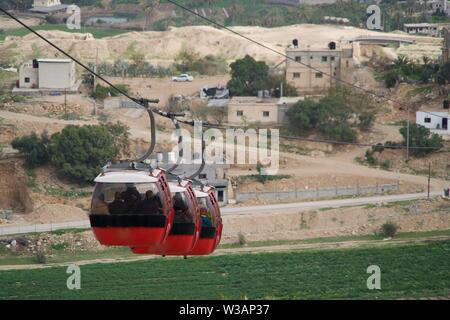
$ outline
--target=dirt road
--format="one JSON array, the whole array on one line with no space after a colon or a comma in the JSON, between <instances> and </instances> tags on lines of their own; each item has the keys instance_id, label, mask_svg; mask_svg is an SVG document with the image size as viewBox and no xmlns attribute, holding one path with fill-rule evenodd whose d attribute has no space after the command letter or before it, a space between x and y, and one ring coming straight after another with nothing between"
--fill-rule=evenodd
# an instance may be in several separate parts
<instances>
[{"instance_id":1,"label":"dirt road","mask_svg":"<svg viewBox=\"0 0 450 320\"><path fill-rule=\"evenodd\" d=\"M253 247L245 247L225 249L219 249L211 256L216 256L234 254L244 254L267 253L292 251L311 250L334 250L364 247L372 247L395 246L409 244L415 244L426 243L432 241L449 241L450 237L446 236L435 236L433 237L426 237L417 239L397 240L393 239L389 240L372 240L350 241L323 243L301 244L293 244ZM179 259L179 257L167 257L163 258L159 256L149 255L144 255L131 258L99 259L76 261L75 264L81 266L104 263L103 264L144 261L154 259ZM10 265L0 266L0 271L15 270L23 270L40 269L56 267L66 267L74 262L62 263L42 265Z\"/></svg>"}]
</instances>

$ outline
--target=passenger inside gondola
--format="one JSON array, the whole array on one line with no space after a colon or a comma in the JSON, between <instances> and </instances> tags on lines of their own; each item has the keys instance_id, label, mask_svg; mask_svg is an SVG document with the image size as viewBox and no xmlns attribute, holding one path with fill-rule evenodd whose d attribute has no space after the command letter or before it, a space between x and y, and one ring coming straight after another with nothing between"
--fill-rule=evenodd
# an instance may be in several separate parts
<instances>
[{"instance_id":1,"label":"passenger inside gondola","mask_svg":"<svg viewBox=\"0 0 450 320\"><path fill-rule=\"evenodd\" d=\"M192 219L189 215L188 209L189 209L185 199L183 197L182 193L175 193L173 198L174 204L173 206L175 215L174 220L175 223L191 222Z\"/></svg>"},{"instance_id":2,"label":"passenger inside gondola","mask_svg":"<svg viewBox=\"0 0 450 320\"><path fill-rule=\"evenodd\" d=\"M108 204L105 200L105 196L104 193L100 193L97 199L93 202L91 210L97 214L109 214Z\"/></svg>"},{"instance_id":3,"label":"passenger inside gondola","mask_svg":"<svg viewBox=\"0 0 450 320\"><path fill-rule=\"evenodd\" d=\"M154 214L158 213L163 210L162 209L161 202L159 198L154 195L153 191L149 190L148 190L145 195L145 199L139 202L135 211L136 214Z\"/></svg>"},{"instance_id":4,"label":"passenger inside gondola","mask_svg":"<svg viewBox=\"0 0 450 320\"><path fill-rule=\"evenodd\" d=\"M110 214L115 214L113 215L122 214L126 214L128 211L128 207L122 199L121 196L120 192L115 192L114 199L114 201L109 204L108 207Z\"/></svg>"},{"instance_id":5,"label":"passenger inside gondola","mask_svg":"<svg viewBox=\"0 0 450 320\"><path fill-rule=\"evenodd\" d=\"M211 210L209 210L208 205L208 200L207 202L206 198L201 198L199 199L198 199L200 211L202 222L202 226L207 227L213 227L213 223L211 215Z\"/></svg>"},{"instance_id":6,"label":"passenger inside gondola","mask_svg":"<svg viewBox=\"0 0 450 320\"><path fill-rule=\"evenodd\" d=\"M134 184L130 183L129 183L127 184L126 185L127 189L123 192L122 191L121 197L126 205L128 209L129 212L135 211L141 199L140 193L139 192Z\"/></svg>"},{"instance_id":7,"label":"passenger inside gondola","mask_svg":"<svg viewBox=\"0 0 450 320\"><path fill-rule=\"evenodd\" d=\"M91 210L92 214L164 214L164 207L161 199L161 195L156 185L152 183L139 183L135 184L131 183L112 183L110 184L98 184L95 190L91 206Z\"/></svg>"}]
</instances>

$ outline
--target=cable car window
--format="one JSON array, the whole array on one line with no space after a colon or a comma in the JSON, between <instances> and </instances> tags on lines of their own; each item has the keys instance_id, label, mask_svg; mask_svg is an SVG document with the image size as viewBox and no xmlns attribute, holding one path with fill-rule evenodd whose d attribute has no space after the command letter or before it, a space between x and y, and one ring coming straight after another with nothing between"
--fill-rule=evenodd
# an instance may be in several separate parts
<instances>
[{"instance_id":1,"label":"cable car window","mask_svg":"<svg viewBox=\"0 0 450 320\"><path fill-rule=\"evenodd\" d=\"M156 184L154 183L140 183L136 184L132 183L98 183L95 188L92 201L91 210L91 214L154 214L163 213L163 207L160 193Z\"/></svg>"},{"instance_id":2,"label":"cable car window","mask_svg":"<svg viewBox=\"0 0 450 320\"><path fill-rule=\"evenodd\" d=\"M210 197L202 197L197 199L199 205L202 222L202 226L209 227L216 227L216 218L213 213L214 213L214 207L209 198Z\"/></svg>"},{"instance_id":3,"label":"cable car window","mask_svg":"<svg viewBox=\"0 0 450 320\"><path fill-rule=\"evenodd\" d=\"M174 223L193 223L194 221L194 214L195 213L191 212L189 204L188 195L186 192L177 192L173 194L173 201L174 215L175 213L174 219Z\"/></svg>"}]
</instances>

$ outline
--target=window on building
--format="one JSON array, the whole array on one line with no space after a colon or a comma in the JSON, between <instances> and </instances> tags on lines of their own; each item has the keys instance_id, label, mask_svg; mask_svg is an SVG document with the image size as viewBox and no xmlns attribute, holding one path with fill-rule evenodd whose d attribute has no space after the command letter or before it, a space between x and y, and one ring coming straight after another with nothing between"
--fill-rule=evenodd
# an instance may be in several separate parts
<instances>
[{"instance_id":1,"label":"window on building","mask_svg":"<svg viewBox=\"0 0 450 320\"><path fill-rule=\"evenodd\" d=\"M324 75L320 72L317 72L315 75L316 78L322 78L323 76Z\"/></svg>"},{"instance_id":2,"label":"window on building","mask_svg":"<svg viewBox=\"0 0 450 320\"><path fill-rule=\"evenodd\" d=\"M268 111L263 111L263 117L269 117L270 116L270 112Z\"/></svg>"},{"instance_id":3,"label":"window on building","mask_svg":"<svg viewBox=\"0 0 450 320\"><path fill-rule=\"evenodd\" d=\"M328 57L326 56L322 56L322 62L327 62L328 61Z\"/></svg>"},{"instance_id":4,"label":"window on building","mask_svg":"<svg viewBox=\"0 0 450 320\"><path fill-rule=\"evenodd\" d=\"M426 123L431 123L431 118L427 117L424 119L425 124Z\"/></svg>"},{"instance_id":5,"label":"window on building","mask_svg":"<svg viewBox=\"0 0 450 320\"><path fill-rule=\"evenodd\" d=\"M203 173L199 174L199 179L207 179L207 174L206 173Z\"/></svg>"},{"instance_id":6,"label":"window on building","mask_svg":"<svg viewBox=\"0 0 450 320\"><path fill-rule=\"evenodd\" d=\"M29 77L25 77L24 81L26 82L24 83L30 83L30 78Z\"/></svg>"},{"instance_id":7,"label":"window on building","mask_svg":"<svg viewBox=\"0 0 450 320\"><path fill-rule=\"evenodd\" d=\"M333 56L331 56L330 59L331 61L335 61L335 57Z\"/></svg>"},{"instance_id":8,"label":"window on building","mask_svg":"<svg viewBox=\"0 0 450 320\"><path fill-rule=\"evenodd\" d=\"M223 190L219 190L218 193L218 202L224 202L224 192Z\"/></svg>"},{"instance_id":9,"label":"window on building","mask_svg":"<svg viewBox=\"0 0 450 320\"><path fill-rule=\"evenodd\" d=\"M296 79L300 78L300 73L296 72L294 73L293 74L293 78Z\"/></svg>"},{"instance_id":10,"label":"window on building","mask_svg":"<svg viewBox=\"0 0 450 320\"><path fill-rule=\"evenodd\" d=\"M237 116L243 116L243 111L242 110L238 110L237 112Z\"/></svg>"},{"instance_id":11,"label":"window on building","mask_svg":"<svg viewBox=\"0 0 450 320\"><path fill-rule=\"evenodd\" d=\"M301 56L296 56L295 59L296 62L301 62Z\"/></svg>"}]
</instances>

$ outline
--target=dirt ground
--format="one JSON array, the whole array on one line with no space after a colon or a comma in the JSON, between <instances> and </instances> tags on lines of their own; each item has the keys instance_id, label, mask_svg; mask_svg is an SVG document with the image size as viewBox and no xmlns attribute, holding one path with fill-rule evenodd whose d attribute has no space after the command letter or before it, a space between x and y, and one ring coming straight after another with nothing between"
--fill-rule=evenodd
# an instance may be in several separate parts
<instances>
[{"instance_id":1,"label":"dirt ground","mask_svg":"<svg viewBox=\"0 0 450 320\"><path fill-rule=\"evenodd\" d=\"M390 204L372 207L355 207L305 212L284 212L262 215L224 216L223 242L237 242L237 237L241 232L248 241L277 240L293 240L320 237L373 234L379 230L382 224L389 222L395 223L401 232L438 230L450 228L450 204L448 200L437 199L430 202L426 200L409 202L405 204Z\"/></svg>"},{"instance_id":2,"label":"dirt ground","mask_svg":"<svg viewBox=\"0 0 450 320\"><path fill-rule=\"evenodd\" d=\"M355 207L304 212L275 212L270 214L225 216L222 243L237 243L239 238L243 235L246 241L299 240L323 237L369 235L380 232L381 225L387 222L395 223L401 232L409 232L439 230L446 230L450 228L450 208L448 200L436 199L430 202L426 200L386 204L377 206ZM51 246L62 245L70 252L82 250L102 250L107 249L98 243L91 231L79 232L59 233L20 236L17 240L18 243L25 240L29 241L25 250L32 255L38 251L47 251ZM12 240L11 236L0 237L0 246L2 241L8 243Z\"/></svg>"},{"instance_id":3,"label":"dirt ground","mask_svg":"<svg viewBox=\"0 0 450 320\"><path fill-rule=\"evenodd\" d=\"M166 31L131 32L116 36L99 39L95 39L89 34L73 34L60 31L41 31L41 34L72 54L88 61L95 61L97 48L101 61L110 61L129 58L131 45L135 50L146 53L146 60L156 65L169 65L183 48L191 49L203 56L210 54L219 55L231 62L248 54L259 60L264 60L275 65L283 60L280 56L227 31L207 26L191 26L179 28L173 27ZM301 43L313 47L324 47L331 41L352 39L357 36L386 35L391 34L370 31L353 27L328 25L319 25L303 24L273 28L251 27L233 27L232 29L267 45L275 50L283 52L285 47L300 35ZM59 55L35 36L30 34L23 37L8 37L2 45L16 51L18 59L28 57L37 50L42 53L42 57L53 58ZM410 39L416 39L419 47L425 45L434 50L440 46L440 42L434 38L424 37L414 37L400 33L395 36ZM407 46L399 48L403 53L416 54L417 50Z\"/></svg>"},{"instance_id":4,"label":"dirt ground","mask_svg":"<svg viewBox=\"0 0 450 320\"><path fill-rule=\"evenodd\" d=\"M19 28L20 26L17 22L7 17L5 17L2 13L2 16L0 16L0 29L6 30ZM35 26L39 24L42 20L37 18L25 17L20 17L20 20L29 26Z\"/></svg>"},{"instance_id":5,"label":"dirt ground","mask_svg":"<svg viewBox=\"0 0 450 320\"><path fill-rule=\"evenodd\" d=\"M194 81L190 82L173 82L171 78L122 78L110 77L106 78L114 84L125 84L129 85L134 95L149 98L156 98L161 100L159 107L163 108L166 106L168 99L171 95L180 95L188 97L198 95L200 90L204 86L225 86L230 79L230 75L224 75L222 76L202 76L194 78Z\"/></svg>"}]
</instances>

